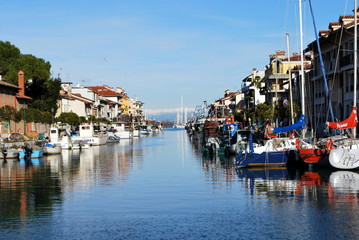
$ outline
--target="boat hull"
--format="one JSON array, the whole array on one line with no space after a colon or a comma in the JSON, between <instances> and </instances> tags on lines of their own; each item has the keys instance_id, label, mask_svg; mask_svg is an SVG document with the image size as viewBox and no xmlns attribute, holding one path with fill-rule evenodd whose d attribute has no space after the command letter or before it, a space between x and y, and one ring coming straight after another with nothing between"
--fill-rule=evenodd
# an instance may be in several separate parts
<instances>
[{"instance_id":1,"label":"boat hull","mask_svg":"<svg viewBox=\"0 0 359 240\"><path fill-rule=\"evenodd\" d=\"M318 163L330 153L330 151L322 149L310 148L306 149L300 149L299 148L298 153L300 157L303 162L311 164Z\"/></svg>"},{"instance_id":2,"label":"boat hull","mask_svg":"<svg viewBox=\"0 0 359 240\"><path fill-rule=\"evenodd\" d=\"M30 157L31 159L34 158L41 158L43 155L43 150L33 150ZM25 151L21 151L20 153L19 151L19 157L20 159L24 159L25 157Z\"/></svg>"},{"instance_id":3,"label":"boat hull","mask_svg":"<svg viewBox=\"0 0 359 240\"><path fill-rule=\"evenodd\" d=\"M19 152L21 151L14 149L8 149L7 152L6 159L18 159L19 157ZM4 155L0 152L0 159L5 159Z\"/></svg>"},{"instance_id":4,"label":"boat hull","mask_svg":"<svg viewBox=\"0 0 359 240\"><path fill-rule=\"evenodd\" d=\"M355 169L359 168L359 149L358 149L337 148L332 150L331 151L329 155L329 161L330 165L336 168L341 169Z\"/></svg>"},{"instance_id":5,"label":"boat hull","mask_svg":"<svg viewBox=\"0 0 359 240\"><path fill-rule=\"evenodd\" d=\"M279 166L283 166L287 164L290 154L288 151L279 151L275 152L271 152L253 153L254 152L247 153L243 153L241 152L237 155L236 160L236 165L241 168L246 167L266 167L270 166L272 167Z\"/></svg>"}]
</instances>

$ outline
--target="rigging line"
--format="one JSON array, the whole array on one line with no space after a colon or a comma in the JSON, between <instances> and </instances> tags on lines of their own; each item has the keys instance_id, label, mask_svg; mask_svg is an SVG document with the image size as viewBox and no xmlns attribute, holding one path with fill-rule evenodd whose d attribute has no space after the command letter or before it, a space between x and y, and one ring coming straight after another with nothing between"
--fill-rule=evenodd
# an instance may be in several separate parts
<instances>
[{"instance_id":1,"label":"rigging line","mask_svg":"<svg viewBox=\"0 0 359 240\"><path fill-rule=\"evenodd\" d=\"M329 102L329 109L331 117L331 121L334 121L334 117L332 107L331 100L329 95L329 91L327 82L326 73L323 62L321 49L317 33L317 29L315 21L314 14L312 6L311 0L309 0L309 4L312 18L314 29L314 33L315 33L318 50L319 57L321 70L322 72L325 87L326 95L326 96Z\"/></svg>"},{"instance_id":2,"label":"rigging line","mask_svg":"<svg viewBox=\"0 0 359 240\"><path fill-rule=\"evenodd\" d=\"M344 29L344 25L341 26L341 31L339 37L339 41L337 45L338 45L335 61L334 68L334 72L332 80L331 89L333 89L335 81L336 81L337 76L337 72L339 60L341 46L342 44L342 40ZM348 6L348 0L346 2L346 3L343 15L346 11ZM333 93L333 90L330 94L331 97ZM336 42L336 39L333 41Z\"/></svg>"}]
</instances>

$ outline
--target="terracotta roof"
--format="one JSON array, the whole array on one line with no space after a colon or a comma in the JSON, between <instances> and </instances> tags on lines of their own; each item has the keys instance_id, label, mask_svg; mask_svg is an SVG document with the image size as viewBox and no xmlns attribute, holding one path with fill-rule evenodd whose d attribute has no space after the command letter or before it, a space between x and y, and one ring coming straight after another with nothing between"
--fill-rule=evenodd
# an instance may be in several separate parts
<instances>
[{"instance_id":1,"label":"terracotta roof","mask_svg":"<svg viewBox=\"0 0 359 240\"><path fill-rule=\"evenodd\" d=\"M22 99L26 99L31 100L32 98L28 96L17 94L16 97Z\"/></svg>"},{"instance_id":2,"label":"terracotta roof","mask_svg":"<svg viewBox=\"0 0 359 240\"><path fill-rule=\"evenodd\" d=\"M104 86L92 86L90 87L86 87L88 88L94 92L98 93L101 96L114 97L119 96L117 97L121 97L124 95L111 90Z\"/></svg>"},{"instance_id":3,"label":"terracotta roof","mask_svg":"<svg viewBox=\"0 0 359 240\"><path fill-rule=\"evenodd\" d=\"M13 88L20 89L18 86L8 83L4 81L0 81L0 85L9 87Z\"/></svg>"},{"instance_id":4,"label":"terracotta roof","mask_svg":"<svg viewBox=\"0 0 359 240\"><path fill-rule=\"evenodd\" d=\"M69 95L65 93L60 93L59 96L70 99L78 100L85 103L93 103L93 101L84 97L83 97L79 94L75 94Z\"/></svg>"},{"instance_id":5,"label":"terracotta roof","mask_svg":"<svg viewBox=\"0 0 359 240\"><path fill-rule=\"evenodd\" d=\"M0 86L4 86L15 89L16 91L20 89L22 89L17 86L9 83L8 83L4 81L0 81ZM32 98L28 96L22 95L18 93L16 93L16 97L22 99L26 99L31 100Z\"/></svg>"}]
</instances>

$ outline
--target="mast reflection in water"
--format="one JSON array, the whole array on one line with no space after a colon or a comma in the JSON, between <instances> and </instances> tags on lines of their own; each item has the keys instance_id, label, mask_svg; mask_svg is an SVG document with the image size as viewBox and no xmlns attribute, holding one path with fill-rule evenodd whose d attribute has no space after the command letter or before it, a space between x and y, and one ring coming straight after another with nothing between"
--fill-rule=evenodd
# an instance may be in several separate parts
<instances>
[{"instance_id":1,"label":"mast reflection in water","mask_svg":"<svg viewBox=\"0 0 359 240\"><path fill-rule=\"evenodd\" d=\"M8 239L182 239L328 239L359 238L357 226L359 222L358 204L359 173L350 171L335 171L331 169L312 171L282 168L272 169L235 169L234 157L230 158L220 154L215 155L203 154L200 144L190 140L184 130L167 130L157 134L86 149L70 151L63 151L62 155L46 157L29 162L9 160L2 163L0 174L0 220L1 238Z\"/></svg>"}]
</instances>

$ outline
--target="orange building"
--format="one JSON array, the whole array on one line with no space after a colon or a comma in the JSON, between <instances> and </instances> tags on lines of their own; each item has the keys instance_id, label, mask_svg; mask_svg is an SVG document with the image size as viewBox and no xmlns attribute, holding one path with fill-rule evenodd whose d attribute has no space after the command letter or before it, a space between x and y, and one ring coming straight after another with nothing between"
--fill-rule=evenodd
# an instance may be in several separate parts
<instances>
[{"instance_id":1,"label":"orange building","mask_svg":"<svg viewBox=\"0 0 359 240\"><path fill-rule=\"evenodd\" d=\"M23 108L26 109L29 101L32 99L25 95L25 75L23 71L18 71L18 86L0 80L0 108L7 106L13 107L17 111ZM24 133L26 127L23 121L16 123L13 120L8 123L0 121L0 134L5 134L13 132L18 133Z\"/></svg>"}]
</instances>

